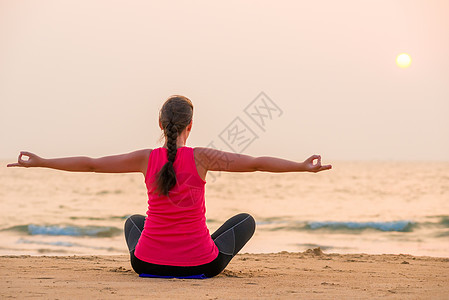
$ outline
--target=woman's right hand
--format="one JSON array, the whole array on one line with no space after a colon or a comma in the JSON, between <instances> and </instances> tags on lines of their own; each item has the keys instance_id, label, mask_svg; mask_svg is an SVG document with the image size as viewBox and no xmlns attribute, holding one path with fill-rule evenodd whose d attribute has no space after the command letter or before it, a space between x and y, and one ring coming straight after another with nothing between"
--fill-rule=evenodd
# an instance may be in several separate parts
<instances>
[{"instance_id":1,"label":"woman's right hand","mask_svg":"<svg viewBox=\"0 0 449 300\"><path fill-rule=\"evenodd\" d=\"M330 165L322 165L321 162L321 156L319 155L312 155L312 156L305 160L303 163L306 169L306 171L311 172L317 173L318 172L331 169L333 167ZM315 162L316 160L316 164Z\"/></svg>"},{"instance_id":2,"label":"woman's right hand","mask_svg":"<svg viewBox=\"0 0 449 300\"><path fill-rule=\"evenodd\" d=\"M32 153L24 151L21 151L19 155L17 163L12 163L7 165L7 167L27 167L25 168L32 167L39 167L42 160L42 158ZM27 160L23 159L24 156L29 158Z\"/></svg>"}]
</instances>

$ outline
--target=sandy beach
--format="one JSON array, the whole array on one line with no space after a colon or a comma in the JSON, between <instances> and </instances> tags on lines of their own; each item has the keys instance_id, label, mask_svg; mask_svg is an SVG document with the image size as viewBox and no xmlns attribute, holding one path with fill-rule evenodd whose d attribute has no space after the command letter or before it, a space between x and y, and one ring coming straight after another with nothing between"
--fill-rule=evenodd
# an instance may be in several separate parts
<instances>
[{"instance_id":1,"label":"sandy beach","mask_svg":"<svg viewBox=\"0 0 449 300\"><path fill-rule=\"evenodd\" d=\"M0 256L0 263L0 295L2 299L12 298L81 299L132 298L149 296L164 299L284 299L299 298L316 299L361 298L368 299L388 297L394 299L447 299L449 292L449 258L444 258L404 255L332 254L323 253L318 247L301 253L245 254L237 255L224 272L215 278L202 280L139 278L132 270L126 255L113 256Z\"/></svg>"}]
</instances>

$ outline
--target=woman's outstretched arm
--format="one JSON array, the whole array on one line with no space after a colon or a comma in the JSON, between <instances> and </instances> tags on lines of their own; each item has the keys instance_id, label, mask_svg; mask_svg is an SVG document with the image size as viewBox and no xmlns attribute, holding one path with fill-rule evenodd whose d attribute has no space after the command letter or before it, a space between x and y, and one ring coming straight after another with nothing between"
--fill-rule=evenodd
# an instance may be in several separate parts
<instances>
[{"instance_id":1,"label":"woman's outstretched arm","mask_svg":"<svg viewBox=\"0 0 449 300\"><path fill-rule=\"evenodd\" d=\"M318 172L331 169L332 165L321 165L321 155L313 155L302 162L298 162L272 157L254 157L247 155L221 151L219 150L208 148L195 148L197 163L198 166L206 171L217 171L240 172L267 171L265 172Z\"/></svg>"},{"instance_id":2,"label":"woman's outstretched arm","mask_svg":"<svg viewBox=\"0 0 449 300\"><path fill-rule=\"evenodd\" d=\"M42 158L35 154L24 151L20 152L17 163L8 164L7 167L43 167L67 171L80 172L118 173L139 172L146 173L149 155L152 149L144 149L125 154L109 156L98 158L93 158L81 156L79 157L72 157L49 159ZM25 156L29 159L24 159Z\"/></svg>"}]
</instances>

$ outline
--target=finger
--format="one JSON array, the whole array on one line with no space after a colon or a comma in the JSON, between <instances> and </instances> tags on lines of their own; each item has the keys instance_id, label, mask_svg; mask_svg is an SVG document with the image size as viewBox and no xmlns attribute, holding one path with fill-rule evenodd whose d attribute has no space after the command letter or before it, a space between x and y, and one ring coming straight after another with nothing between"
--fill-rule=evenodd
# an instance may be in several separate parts
<instances>
[{"instance_id":1,"label":"finger","mask_svg":"<svg viewBox=\"0 0 449 300\"><path fill-rule=\"evenodd\" d=\"M21 162L26 162L30 159L31 159L32 156L34 156L34 154L26 151L21 151L20 154L19 158ZM26 159L23 159L24 155Z\"/></svg>"},{"instance_id":2,"label":"finger","mask_svg":"<svg viewBox=\"0 0 449 300\"><path fill-rule=\"evenodd\" d=\"M15 167L22 166L18 163L10 163L12 164L7 164L7 167Z\"/></svg>"},{"instance_id":3,"label":"finger","mask_svg":"<svg viewBox=\"0 0 449 300\"><path fill-rule=\"evenodd\" d=\"M21 152L19 155L18 159L18 163L24 162L24 160L22 158L23 155L26 155Z\"/></svg>"},{"instance_id":4,"label":"finger","mask_svg":"<svg viewBox=\"0 0 449 300\"><path fill-rule=\"evenodd\" d=\"M315 161L314 160L319 158L321 156L317 155L313 155L311 156L307 159L307 160L311 162Z\"/></svg>"},{"instance_id":5,"label":"finger","mask_svg":"<svg viewBox=\"0 0 449 300\"><path fill-rule=\"evenodd\" d=\"M21 151L20 154L23 155L24 155L29 157L33 155L33 153L25 151Z\"/></svg>"},{"instance_id":6,"label":"finger","mask_svg":"<svg viewBox=\"0 0 449 300\"><path fill-rule=\"evenodd\" d=\"M28 163L34 154L30 153L31 152L21 151L20 155L19 156L18 162L24 164Z\"/></svg>"},{"instance_id":7,"label":"finger","mask_svg":"<svg viewBox=\"0 0 449 300\"><path fill-rule=\"evenodd\" d=\"M321 166L320 171L328 170L332 169L332 165L323 165L325 166Z\"/></svg>"}]
</instances>

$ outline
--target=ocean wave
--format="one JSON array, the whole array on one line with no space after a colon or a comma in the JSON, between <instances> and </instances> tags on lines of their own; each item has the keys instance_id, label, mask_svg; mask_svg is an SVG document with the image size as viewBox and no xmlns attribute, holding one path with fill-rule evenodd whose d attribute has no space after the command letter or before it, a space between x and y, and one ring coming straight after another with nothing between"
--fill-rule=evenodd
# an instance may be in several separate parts
<instances>
[{"instance_id":1,"label":"ocean wave","mask_svg":"<svg viewBox=\"0 0 449 300\"><path fill-rule=\"evenodd\" d=\"M123 231L115 227L109 226L72 226L50 225L41 225L29 224L27 225L19 225L4 229L1 231L12 231L24 233L31 235L38 235L61 236L81 236L104 237L110 237L118 235Z\"/></svg>"},{"instance_id":2,"label":"ocean wave","mask_svg":"<svg viewBox=\"0 0 449 300\"><path fill-rule=\"evenodd\" d=\"M435 217L440 219L441 220L437 223L441 225L442 225L447 228L449 228L449 216L443 215L438 215L440 216L435 216Z\"/></svg>"},{"instance_id":3,"label":"ocean wave","mask_svg":"<svg viewBox=\"0 0 449 300\"><path fill-rule=\"evenodd\" d=\"M292 220L287 217L283 219L266 218L257 220L257 224L260 229L272 231L281 231L285 230L290 231L314 231L318 232L322 231L340 233L351 233L356 234L366 230L370 230L382 232L411 232L422 229L428 229L434 232L438 230L437 236L442 237L447 235L446 229L449 228L449 216L445 215L440 215L436 216L429 216L419 221L407 220L379 221L302 221Z\"/></svg>"},{"instance_id":4,"label":"ocean wave","mask_svg":"<svg viewBox=\"0 0 449 300\"><path fill-rule=\"evenodd\" d=\"M401 221L377 222L335 222L331 221L321 222L310 222L306 225L306 229L316 230L319 229L344 230L361 230L372 229L380 231L389 232L395 231L396 232L411 232L415 223L411 221L405 220L399 220Z\"/></svg>"},{"instance_id":5,"label":"ocean wave","mask_svg":"<svg viewBox=\"0 0 449 300\"><path fill-rule=\"evenodd\" d=\"M55 246L63 248L73 248L71 247L78 248L85 248L99 250L106 250L112 252L123 252L123 249L119 249L112 247L86 245L78 243L63 241L56 241L52 242L40 241L36 241L24 239L20 238L17 242L19 244L32 244L48 246ZM55 252L55 250L49 249L45 249L49 252Z\"/></svg>"},{"instance_id":6,"label":"ocean wave","mask_svg":"<svg viewBox=\"0 0 449 300\"><path fill-rule=\"evenodd\" d=\"M259 228L271 231L285 231L283 230L292 231L320 231L344 233L358 233L367 230L371 230L385 232L411 232L417 225L415 222L406 220L402 220L398 221L377 222L335 221L273 221L275 222L264 221L256 222Z\"/></svg>"},{"instance_id":7,"label":"ocean wave","mask_svg":"<svg viewBox=\"0 0 449 300\"><path fill-rule=\"evenodd\" d=\"M123 215L121 216L117 216L101 217L97 217L79 216L73 216L69 217L69 219L74 220L81 220L98 221L117 220L124 220L131 216L132 215Z\"/></svg>"}]
</instances>

